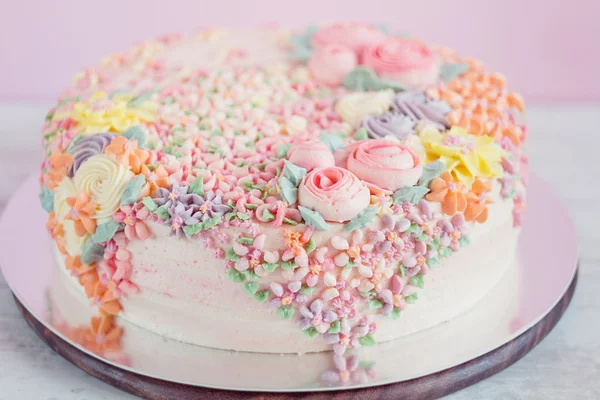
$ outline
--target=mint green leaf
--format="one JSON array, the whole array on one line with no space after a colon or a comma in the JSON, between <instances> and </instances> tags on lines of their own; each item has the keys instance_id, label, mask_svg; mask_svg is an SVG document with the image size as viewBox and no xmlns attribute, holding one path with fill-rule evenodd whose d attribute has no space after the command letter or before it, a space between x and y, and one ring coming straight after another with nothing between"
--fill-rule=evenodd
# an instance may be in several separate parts
<instances>
[{"instance_id":1,"label":"mint green leaf","mask_svg":"<svg viewBox=\"0 0 600 400\"><path fill-rule=\"evenodd\" d=\"M401 310L397 308L395 308L391 311L390 315L393 319L397 319L399 318L401 314Z\"/></svg>"},{"instance_id":2,"label":"mint green leaf","mask_svg":"<svg viewBox=\"0 0 600 400\"><path fill-rule=\"evenodd\" d=\"M406 303L410 304L414 304L418 299L418 294L416 293L411 294L413 295L407 296L405 298Z\"/></svg>"},{"instance_id":3,"label":"mint green leaf","mask_svg":"<svg viewBox=\"0 0 600 400\"><path fill-rule=\"evenodd\" d=\"M279 159L283 158L287 156L287 153L292 146L291 144L282 144L277 147L277 156Z\"/></svg>"},{"instance_id":4,"label":"mint green leaf","mask_svg":"<svg viewBox=\"0 0 600 400\"><path fill-rule=\"evenodd\" d=\"M459 239L459 242L462 247L466 246L470 244L470 238L466 236L464 236Z\"/></svg>"},{"instance_id":5,"label":"mint green leaf","mask_svg":"<svg viewBox=\"0 0 600 400\"><path fill-rule=\"evenodd\" d=\"M259 302L265 302L268 300L270 292L267 290L259 292L258 292L254 294L254 298Z\"/></svg>"},{"instance_id":6,"label":"mint green leaf","mask_svg":"<svg viewBox=\"0 0 600 400\"><path fill-rule=\"evenodd\" d=\"M151 212L156 212L158 208L158 205L149 197L144 197L142 200L142 204Z\"/></svg>"},{"instance_id":7,"label":"mint green leaf","mask_svg":"<svg viewBox=\"0 0 600 400\"><path fill-rule=\"evenodd\" d=\"M169 218L169 214L166 206L165 205L161 205L155 210L155 214L161 218L161 219L166 220Z\"/></svg>"},{"instance_id":8,"label":"mint green leaf","mask_svg":"<svg viewBox=\"0 0 600 400\"><path fill-rule=\"evenodd\" d=\"M244 282L245 278L244 278L243 274L232 268L228 271L228 278L231 280L235 283L240 283Z\"/></svg>"},{"instance_id":9,"label":"mint green leaf","mask_svg":"<svg viewBox=\"0 0 600 400\"><path fill-rule=\"evenodd\" d=\"M254 239L250 237L240 237L237 241L242 244L247 245L251 245L254 243Z\"/></svg>"},{"instance_id":10,"label":"mint green leaf","mask_svg":"<svg viewBox=\"0 0 600 400\"><path fill-rule=\"evenodd\" d=\"M338 320L337 320L332 323L331 323L330 327L327 332L330 334L335 334L341 332L341 322Z\"/></svg>"},{"instance_id":11,"label":"mint green leaf","mask_svg":"<svg viewBox=\"0 0 600 400\"><path fill-rule=\"evenodd\" d=\"M422 289L423 287L424 289L424 278L423 274L420 274L420 273L410 278L409 281L412 286L418 287Z\"/></svg>"},{"instance_id":12,"label":"mint green leaf","mask_svg":"<svg viewBox=\"0 0 600 400\"><path fill-rule=\"evenodd\" d=\"M407 230L404 232L407 234L415 233L420 232L420 228L419 228L418 224L414 223L411 223L411 224Z\"/></svg>"},{"instance_id":13,"label":"mint green leaf","mask_svg":"<svg viewBox=\"0 0 600 400\"><path fill-rule=\"evenodd\" d=\"M146 178L142 175L138 175L131 181L127 184L123 193L120 204L125 205L131 204L138 200L141 192L142 188L146 182Z\"/></svg>"},{"instance_id":14,"label":"mint green leaf","mask_svg":"<svg viewBox=\"0 0 600 400\"><path fill-rule=\"evenodd\" d=\"M276 263L263 263L262 266L265 271L269 272L273 272L279 265Z\"/></svg>"},{"instance_id":15,"label":"mint green leaf","mask_svg":"<svg viewBox=\"0 0 600 400\"><path fill-rule=\"evenodd\" d=\"M371 333L359 338L359 340L358 340L361 346L371 346L376 344L376 342Z\"/></svg>"},{"instance_id":16,"label":"mint green leaf","mask_svg":"<svg viewBox=\"0 0 600 400\"><path fill-rule=\"evenodd\" d=\"M183 230L186 235L191 236L198 234L198 233L204 229L204 224L202 223L195 223L197 224L190 225L183 227Z\"/></svg>"},{"instance_id":17,"label":"mint green leaf","mask_svg":"<svg viewBox=\"0 0 600 400\"><path fill-rule=\"evenodd\" d=\"M426 263L427 263L428 267L432 268L433 267L437 266L439 263L439 259L436 257L432 257L434 258L429 258Z\"/></svg>"},{"instance_id":18,"label":"mint green leaf","mask_svg":"<svg viewBox=\"0 0 600 400\"><path fill-rule=\"evenodd\" d=\"M283 173L285 177L287 177L294 187L297 187L300 183L303 177L306 175L307 171L305 168L299 167L287 160L284 160L284 166Z\"/></svg>"},{"instance_id":19,"label":"mint green leaf","mask_svg":"<svg viewBox=\"0 0 600 400\"><path fill-rule=\"evenodd\" d=\"M283 200L287 202L290 205L294 205L297 201L298 188L290 181L290 179L284 176L279 179L281 187L281 192Z\"/></svg>"},{"instance_id":20,"label":"mint green leaf","mask_svg":"<svg viewBox=\"0 0 600 400\"><path fill-rule=\"evenodd\" d=\"M443 257L449 257L454 252L449 248L442 248L438 250L440 256Z\"/></svg>"},{"instance_id":21,"label":"mint green leaf","mask_svg":"<svg viewBox=\"0 0 600 400\"><path fill-rule=\"evenodd\" d=\"M429 192L429 188L422 186L406 186L397 190L393 195L393 200L394 204L401 204L407 202L415 204L421 199Z\"/></svg>"},{"instance_id":22,"label":"mint green leaf","mask_svg":"<svg viewBox=\"0 0 600 400\"><path fill-rule=\"evenodd\" d=\"M378 309L383 307L383 303L379 300L375 299L371 299L370 301L369 299L369 305L371 309Z\"/></svg>"},{"instance_id":23,"label":"mint green leaf","mask_svg":"<svg viewBox=\"0 0 600 400\"><path fill-rule=\"evenodd\" d=\"M188 192L191 193L196 194L200 196L204 196L205 194L204 190L203 189L203 177L199 176L191 183L188 189Z\"/></svg>"},{"instance_id":24,"label":"mint green leaf","mask_svg":"<svg viewBox=\"0 0 600 400\"><path fill-rule=\"evenodd\" d=\"M227 260L234 261L234 262L239 260L240 259L239 255L238 255L234 252L233 248L229 248L226 250L226 254L225 256Z\"/></svg>"},{"instance_id":25,"label":"mint green leaf","mask_svg":"<svg viewBox=\"0 0 600 400\"><path fill-rule=\"evenodd\" d=\"M259 278L253 270L249 269L247 270L239 272L244 276L246 280L251 281L257 281Z\"/></svg>"},{"instance_id":26,"label":"mint green leaf","mask_svg":"<svg viewBox=\"0 0 600 400\"><path fill-rule=\"evenodd\" d=\"M337 150L345 147L345 143L341 137L335 134L325 133L327 132L321 132L319 137L321 142L323 142L329 149L333 154Z\"/></svg>"},{"instance_id":27,"label":"mint green leaf","mask_svg":"<svg viewBox=\"0 0 600 400\"><path fill-rule=\"evenodd\" d=\"M246 214L241 212L237 212L236 215L239 219L246 220L250 219L250 216Z\"/></svg>"},{"instance_id":28,"label":"mint green leaf","mask_svg":"<svg viewBox=\"0 0 600 400\"><path fill-rule=\"evenodd\" d=\"M291 270L296 268L297 267L294 261L286 261L281 263L280 265L282 269L287 270Z\"/></svg>"},{"instance_id":29,"label":"mint green leaf","mask_svg":"<svg viewBox=\"0 0 600 400\"><path fill-rule=\"evenodd\" d=\"M144 103L150 100L155 91L156 90L149 90L131 99L127 104L128 107L135 107L140 106Z\"/></svg>"},{"instance_id":30,"label":"mint green leaf","mask_svg":"<svg viewBox=\"0 0 600 400\"><path fill-rule=\"evenodd\" d=\"M311 327L304 330L303 331L304 334L307 338L312 339L318 335L319 334L315 327Z\"/></svg>"},{"instance_id":31,"label":"mint green leaf","mask_svg":"<svg viewBox=\"0 0 600 400\"><path fill-rule=\"evenodd\" d=\"M405 268L403 264L401 264L399 265L400 275L403 279L404 278L406 274Z\"/></svg>"},{"instance_id":32,"label":"mint green leaf","mask_svg":"<svg viewBox=\"0 0 600 400\"><path fill-rule=\"evenodd\" d=\"M85 243L82 250L81 258L81 262L85 264L92 264L102 259L104 252L104 248L101 244L96 243L92 240L88 239Z\"/></svg>"},{"instance_id":33,"label":"mint green leaf","mask_svg":"<svg viewBox=\"0 0 600 400\"><path fill-rule=\"evenodd\" d=\"M447 63L441 65L440 70L440 80L447 82L452 80L458 77L468 71L469 67L467 64L457 63Z\"/></svg>"},{"instance_id":34,"label":"mint green leaf","mask_svg":"<svg viewBox=\"0 0 600 400\"><path fill-rule=\"evenodd\" d=\"M121 229L121 225L117 222L111 219L105 223L98 225L94 233L91 238L95 243L105 242L109 240Z\"/></svg>"},{"instance_id":35,"label":"mint green leaf","mask_svg":"<svg viewBox=\"0 0 600 400\"><path fill-rule=\"evenodd\" d=\"M439 177L446 168L445 164L442 161L438 160L428 164L423 167L423 171L420 179L419 180L418 185L428 188L431 181L435 178Z\"/></svg>"},{"instance_id":36,"label":"mint green leaf","mask_svg":"<svg viewBox=\"0 0 600 400\"><path fill-rule=\"evenodd\" d=\"M248 294L253 296L258 291L259 285L257 282L245 282L242 286L243 290Z\"/></svg>"},{"instance_id":37,"label":"mint green leaf","mask_svg":"<svg viewBox=\"0 0 600 400\"><path fill-rule=\"evenodd\" d=\"M323 218L319 213L315 211L302 206L298 206L298 210L299 210L302 217L307 225L313 226L318 230L327 230L329 227Z\"/></svg>"},{"instance_id":38,"label":"mint green leaf","mask_svg":"<svg viewBox=\"0 0 600 400\"><path fill-rule=\"evenodd\" d=\"M214 216L203 223L203 230L206 230L211 229L218 225L218 224L222 222L223 219L222 216Z\"/></svg>"},{"instance_id":39,"label":"mint green leaf","mask_svg":"<svg viewBox=\"0 0 600 400\"><path fill-rule=\"evenodd\" d=\"M297 223L296 221L286 217L284 217L283 222L284 222L290 225L294 226L298 225L298 221Z\"/></svg>"},{"instance_id":40,"label":"mint green leaf","mask_svg":"<svg viewBox=\"0 0 600 400\"><path fill-rule=\"evenodd\" d=\"M301 293L306 295L310 297L313 293L315 289L314 287L310 287L304 286L298 291Z\"/></svg>"},{"instance_id":41,"label":"mint green leaf","mask_svg":"<svg viewBox=\"0 0 600 400\"><path fill-rule=\"evenodd\" d=\"M362 127L358 129L355 134L354 137L355 140L364 140L368 139L368 134L366 128Z\"/></svg>"},{"instance_id":42,"label":"mint green leaf","mask_svg":"<svg viewBox=\"0 0 600 400\"><path fill-rule=\"evenodd\" d=\"M54 211L54 194L46 187L44 187L41 192L40 191L39 197L42 207L45 211L50 213L50 212Z\"/></svg>"},{"instance_id":43,"label":"mint green leaf","mask_svg":"<svg viewBox=\"0 0 600 400\"><path fill-rule=\"evenodd\" d=\"M370 223L377 214L378 210L377 206L370 206L362 211L355 217L346 224L344 228L347 231L353 231L360 228L365 227Z\"/></svg>"},{"instance_id":44,"label":"mint green leaf","mask_svg":"<svg viewBox=\"0 0 600 400\"><path fill-rule=\"evenodd\" d=\"M263 210L262 217L263 220L267 221L271 221L275 219L275 217L273 213L271 212L265 207Z\"/></svg>"},{"instance_id":45,"label":"mint green leaf","mask_svg":"<svg viewBox=\"0 0 600 400\"><path fill-rule=\"evenodd\" d=\"M343 84L346 88L358 91L377 90L380 88L380 83L379 78L375 72L369 68L362 66L360 66L349 72L343 79Z\"/></svg>"},{"instance_id":46,"label":"mint green leaf","mask_svg":"<svg viewBox=\"0 0 600 400\"><path fill-rule=\"evenodd\" d=\"M415 237L415 240L418 241L426 241L428 238L428 236L424 233L420 234L419 236Z\"/></svg>"},{"instance_id":47,"label":"mint green leaf","mask_svg":"<svg viewBox=\"0 0 600 400\"><path fill-rule=\"evenodd\" d=\"M295 310L290 306L281 306L277 309L277 313L279 317L283 320L287 320L291 319L294 314Z\"/></svg>"},{"instance_id":48,"label":"mint green leaf","mask_svg":"<svg viewBox=\"0 0 600 400\"><path fill-rule=\"evenodd\" d=\"M313 252L316 248L316 244L313 238L311 237L307 243L306 242L305 250L307 254L309 254Z\"/></svg>"},{"instance_id":49,"label":"mint green leaf","mask_svg":"<svg viewBox=\"0 0 600 400\"><path fill-rule=\"evenodd\" d=\"M120 134L131 141L132 141L136 140L137 142L138 147L141 148L145 146L146 142L146 133L142 129L140 126L136 125L131 127L125 131Z\"/></svg>"}]
</instances>

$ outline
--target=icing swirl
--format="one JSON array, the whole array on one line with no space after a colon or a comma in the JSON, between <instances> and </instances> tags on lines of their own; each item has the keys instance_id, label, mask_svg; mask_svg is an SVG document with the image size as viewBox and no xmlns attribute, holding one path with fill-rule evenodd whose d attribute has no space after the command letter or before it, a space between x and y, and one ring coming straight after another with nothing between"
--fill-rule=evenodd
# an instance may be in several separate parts
<instances>
[{"instance_id":1,"label":"icing swirl","mask_svg":"<svg viewBox=\"0 0 600 400\"><path fill-rule=\"evenodd\" d=\"M415 132L415 121L410 117L406 115L391 112L387 112L377 116L369 116L363 119L362 126L367 129L367 133L370 138L377 139L383 138L387 136L391 136L403 139Z\"/></svg>"},{"instance_id":2,"label":"icing swirl","mask_svg":"<svg viewBox=\"0 0 600 400\"><path fill-rule=\"evenodd\" d=\"M428 121L434 124L438 129L442 130L451 127L446 115L452 111L451 107L444 101L439 101L428 99L424 92L403 92L395 95L392 104L392 110L396 113L409 117L412 121Z\"/></svg>"},{"instance_id":3,"label":"icing swirl","mask_svg":"<svg viewBox=\"0 0 600 400\"><path fill-rule=\"evenodd\" d=\"M115 136L115 134L109 133L99 133L85 137L75 142L69 152L74 158L74 162L69 169L68 173L70 177L73 177L82 164L91 157L98 154L102 154L111 141Z\"/></svg>"},{"instance_id":4,"label":"icing swirl","mask_svg":"<svg viewBox=\"0 0 600 400\"><path fill-rule=\"evenodd\" d=\"M338 100L335 106L336 113L340 115L344 121L352 125L357 123L366 116L380 114L388 111L392 103L394 91L390 89L370 92L356 92L348 94Z\"/></svg>"},{"instance_id":5,"label":"icing swirl","mask_svg":"<svg viewBox=\"0 0 600 400\"><path fill-rule=\"evenodd\" d=\"M97 209L94 217L99 224L110 220L119 207L121 198L128 182L132 180L135 175L128 168L122 165L102 154L91 157L78 169L74 176L74 182L77 193L83 190L90 194L92 201L97 204Z\"/></svg>"}]
</instances>

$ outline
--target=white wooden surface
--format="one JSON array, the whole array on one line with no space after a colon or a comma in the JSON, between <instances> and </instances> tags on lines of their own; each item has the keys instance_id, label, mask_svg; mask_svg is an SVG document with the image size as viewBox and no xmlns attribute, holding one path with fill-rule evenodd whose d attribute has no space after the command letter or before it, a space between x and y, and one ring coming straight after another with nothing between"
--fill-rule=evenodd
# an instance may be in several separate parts
<instances>
[{"instance_id":1,"label":"white wooden surface","mask_svg":"<svg viewBox=\"0 0 600 400\"><path fill-rule=\"evenodd\" d=\"M600 399L600 172L598 152L600 148L600 105L532 107L529 111L530 136L529 145L532 171L546 180L559 195L568 208L577 228L581 261L578 287L570 307L557 326L542 343L523 359L497 375L448 397L452 400L477 399ZM132 397L89 376L54 353L30 330L16 309L10 291L0 274L0 399L58 399L62 400L83 399L128 399ZM0 169L3 177L0 181L0 209L24 177L36 170L41 156L39 131L47 106L0 105Z\"/></svg>"}]
</instances>

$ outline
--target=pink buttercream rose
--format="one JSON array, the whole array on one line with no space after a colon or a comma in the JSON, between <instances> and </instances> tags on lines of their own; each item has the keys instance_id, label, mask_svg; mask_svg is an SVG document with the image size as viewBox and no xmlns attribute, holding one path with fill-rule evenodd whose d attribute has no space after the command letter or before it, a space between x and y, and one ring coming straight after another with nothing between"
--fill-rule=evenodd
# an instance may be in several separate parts
<instances>
[{"instance_id":1,"label":"pink buttercream rose","mask_svg":"<svg viewBox=\"0 0 600 400\"><path fill-rule=\"evenodd\" d=\"M378 140L363 140L352 145L347 149L336 152L337 165L344 165L344 158L347 153L346 167L359 178L382 189L394 191L402 187L415 185L421 176L423 168L420 158L411 149L396 142L382 139Z\"/></svg>"},{"instance_id":2,"label":"pink buttercream rose","mask_svg":"<svg viewBox=\"0 0 600 400\"><path fill-rule=\"evenodd\" d=\"M296 165L304 168L308 171L311 171L316 168L323 168L336 165L333 155L325 144L321 142L305 142L293 145L289 150L287 154L287 157L289 161Z\"/></svg>"},{"instance_id":3,"label":"pink buttercream rose","mask_svg":"<svg viewBox=\"0 0 600 400\"><path fill-rule=\"evenodd\" d=\"M356 216L370 204L370 191L359 178L349 171L343 168L335 167L328 167L326 168L317 168L304 177L299 187L298 194L298 201L300 205L317 211L325 220L333 222L344 222L350 220Z\"/></svg>"},{"instance_id":4,"label":"pink buttercream rose","mask_svg":"<svg viewBox=\"0 0 600 400\"><path fill-rule=\"evenodd\" d=\"M340 85L346 75L356 67L357 63L357 56L351 49L337 44L331 44L317 48L308 63L308 67L313 75L318 81L328 85Z\"/></svg>"},{"instance_id":5,"label":"pink buttercream rose","mask_svg":"<svg viewBox=\"0 0 600 400\"><path fill-rule=\"evenodd\" d=\"M411 88L417 89L432 84L436 83L439 79L440 68L437 56L428 48L418 40L398 37L389 37L382 41L366 48L362 51L361 63L365 66L370 68L377 73L380 78L387 79L402 83Z\"/></svg>"},{"instance_id":6,"label":"pink buttercream rose","mask_svg":"<svg viewBox=\"0 0 600 400\"><path fill-rule=\"evenodd\" d=\"M317 48L332 44L343 46L353 51L358 55L362 52L365 47L374 44L383 40L386 36L381 30L371 24L352 22L336 23L322 27L312 37L312 45Z\"/></svg>"}]
</instances>

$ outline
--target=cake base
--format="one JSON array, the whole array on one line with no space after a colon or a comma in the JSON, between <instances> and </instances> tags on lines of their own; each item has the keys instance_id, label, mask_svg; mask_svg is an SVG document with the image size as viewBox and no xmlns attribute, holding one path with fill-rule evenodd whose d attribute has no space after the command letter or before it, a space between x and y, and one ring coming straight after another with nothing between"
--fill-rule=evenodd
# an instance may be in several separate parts
<instances>
[{"instance_id":1,"label":"cake base","mask_svg":"<svg viewBox=\"0 0 600 400\"><path fill-rule=\"evenodd\" d=\"M559 319L572 297L576 280L577 249L575 231L562 205L539 179L531 179L528 195L530 199L519 240L518 261L484 299L463 315L416 334L355 351L365 364L358 368L367 372L367 379L359 382L351 381L344 387L327 386L318 379L322 371L332 368L330 352L301 355L281 355L235 352L205 348L168 340L137 327L123 324L124 332L119 349L98 355L63 333L66 324L78 328L89 322L93 309L87 304L72 301L68 290L57 290L50 242L44 228L44 212L37 206L37 180L32 177L16 193L8 205L0 222L0 262L5 276L28 322L53 349L89 373L113 385L146 398L193 398L214 395L250 398L257 395L250 393L216 392L217 389L269 392L308 392L387 385L380 388L363 389L365 395L388 397L411 394L411 398L437 397L470 385L495 373L516 361L542 340ZM272 394L271 398L284 398L284 395Z\"/></svg>"}]
</instances>

